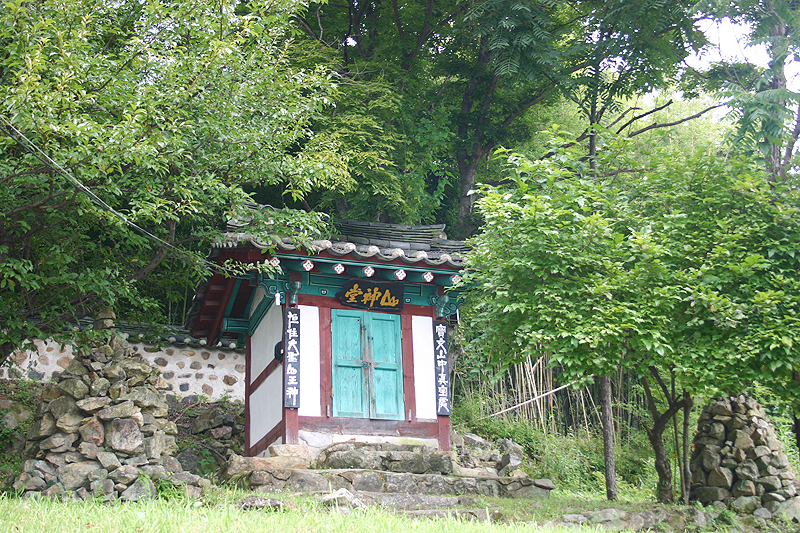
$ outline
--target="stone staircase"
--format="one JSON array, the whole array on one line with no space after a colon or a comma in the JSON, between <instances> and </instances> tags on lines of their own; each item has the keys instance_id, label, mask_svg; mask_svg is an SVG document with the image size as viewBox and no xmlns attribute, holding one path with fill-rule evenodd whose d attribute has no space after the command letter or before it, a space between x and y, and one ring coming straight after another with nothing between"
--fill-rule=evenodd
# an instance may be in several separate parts
<instances>
[{"instance_id":1,"label":"stone staircase","mask_svg":"<svg viewBox=\"0 0 800 533\"><path fill-rule=\"evenodd\" d=\"M331 445L316 455L306 446L278 445L270 447L270 458L231 456L220 472L221 480L234 482L243 487L262 492L286 491L293 492L330 493L344 489L380 506L402 509L417 509L423 506L419 498L448 498L446 495L506 497L515 498L547 498L554 487L550 480L529 478L516 471L510 476L475 474L476 469L460 468L457 452L443 452L418 445L374 444L349 442ZM447 502L450 506L456 505L458 497L450 496ZM428 508L438 502L427 501L424 507Z\"/></svg>"}]
</instances>

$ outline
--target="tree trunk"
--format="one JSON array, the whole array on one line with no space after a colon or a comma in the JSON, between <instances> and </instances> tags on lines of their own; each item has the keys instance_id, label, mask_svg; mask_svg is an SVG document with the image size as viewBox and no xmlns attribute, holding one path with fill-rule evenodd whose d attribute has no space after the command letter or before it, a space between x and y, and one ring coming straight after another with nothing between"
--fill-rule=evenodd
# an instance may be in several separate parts
<instances>
[{"instance_id":1,"label":"tree trunk","mask_svg":"<svg viewBox=\"0 0 800 533\"><path fill-rule=\"evenodd\" d=\"M612 410L611 377L603 375L600 379L601 405L601 411L604 452L605 479L607 500L612 501L617 500L618 494L617 490L614 445L614 428Z\"/></svg>"},{"instance_id":2,"label":"tree trunk","mask_svg":"<svg viewBox=\"0 0 800 533\"><path fill-rule=\"evenodd\" d=\"M798 418L797 413L793 411L792 415L794 436L795 436L795 443L798 449L798 456L800 456L800 418ZM792 378L796 383L800 384L800 372L793 370L792 373ZM800 404L795 406L795 410L800 410Z\"/></svg>"},{"instance_id":3,"label":"tree trunk","mask_svg":"<svg viewBox=\"0 0 800 533\"><path fill-rule=\"evenodd\" d=\"M653 419L652 428L644 427L654 452L655 464L658 480L656 493L657 501L661 503L674 503L674 496L671 466L664 442L663 435L669 422L676 413L686 406L688 395L684 394L683 398L679 401L672 395L660 376L657 368L651 366L649 369L655 381L659 386L667 402L667 408L665 412L661 413L658 408L654 395L647 377L643 376L640 379L648 407Z\"/></svg>"},{"instance_id":4,"label":"tree trunk","mask_svg":"<svg viewBox=\"0 0 800 533\"><path fill-rule=\"evenodd\" d=\"M690 419L689 418L693 404L693 399L685 389L683 393L684 399L684 408L682 446L683 461L682 461L684 485L683 494L683 501L684 505L689 505L689 501L691 486L690 452L689 433Z\"/></svg>"},{"instance_id":5,"label":"tree trunk","mask_svg":"<svg viewBox=\"0 0 800 533\"><path fill-rule=\"evenodd\" d=\"M787 29L787 23L778 20L770 29L770 43L767 48L770 59L770 67L773 73L770 83L770 90L779 90L786 89L787 83L785 71L783 66L789 50L786 45ZM768 170L774 178L780 177L785 178L788 165L791 160L783 161L783 144L774 142L769 139L765 139L770 145L770 153L766 156ZM777 104L785 108L786 100L781 100ZM774 117L777 123L781 121L781 117L777 113Z\"/></svg>"},{"instance_id":6,"label":"tree trunk","mask_svg":"<svg viewBox=\"0 0 800 533\"><path fill-rule=\"evenodd\" d=\"M674 496L672 484L672 474L670 461L663 440L663 434L665 426L659 427L655 424L652 430L648 429L647 434L655 455L655 466L658 477L656 492L657 501L661 503L674 503Z\"/></svg>"},{"instance_id":7,"label":"tree trunk","mask_svg":"<svg viewBox=\"0 0 800 533\"><path fill-rule=\"evenodd\" d=\"M473 206L477 197L474 192L477 169L477 164L476 155L473 153L473 160L468 164L464 164L462 170L461 158L459 158L460 176L460 190L459 205L457 219L457 233L452 236L463 239L471 235L477 227L471 217Z\"/></svg>"}]
</instances>

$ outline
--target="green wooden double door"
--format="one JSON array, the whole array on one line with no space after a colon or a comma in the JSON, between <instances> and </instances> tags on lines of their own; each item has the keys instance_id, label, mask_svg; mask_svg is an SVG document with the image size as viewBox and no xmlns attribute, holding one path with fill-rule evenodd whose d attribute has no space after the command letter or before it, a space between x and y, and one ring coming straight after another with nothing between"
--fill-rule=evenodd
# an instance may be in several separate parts
<instances>
[{"instance_id":1,"label":"green wooden double door","mask_svg":"<svg viewBox=\"0 0 800 533\"><path fill-rule=\"evenodd\" d=\"M402 420L404 415L401 324L399 315L362 311L331 309L332 349L333 415L339 417L392 420Z\"/></svg>"}]
</instances>

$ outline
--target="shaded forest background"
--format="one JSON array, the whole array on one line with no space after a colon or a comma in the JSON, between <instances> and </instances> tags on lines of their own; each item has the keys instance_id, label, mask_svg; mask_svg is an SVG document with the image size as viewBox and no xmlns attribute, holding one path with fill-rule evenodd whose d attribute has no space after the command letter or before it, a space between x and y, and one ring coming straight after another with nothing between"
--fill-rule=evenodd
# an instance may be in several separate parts
<instances>
[{"instance_id":1,"label":"shaded forest background","mask_svg":"<svg viewBox=\"0 0 800 533\"><path fill-rule=\"evenodd\" d=\"M414 224L445 223L450 238L471 239L468 280L472 304L463 313L457 394L465 400L464 420L480 426L489 406L499 411L530 400L511 414L543 433L593 432L601 423L592 376L610 380L614 427L620 439L639 439L643 428L656 448L681 411L713 394L748 392L774 407L774 416L797 424L798 360L797 196L795 147L800 133L800 100L785 72L798 50L798 6L787 0L725 2L456 0L341 2L187 0L180 2L81 0L16 1L0 6L0 358L35 337L70 336L75 322L109 305L121 320L182 324L196 284L217 267L205 261L207 251L229 217L252 216L266 243L274 234L291 235L301 245L328 234L331 218ZM763 44L771 61L766 68L746 63L710 63L701 71L686 66L685 58L710 46L697 21L727 19L745 25L750 45ZM569 382L575 389L529 401ZM677 429L666 453L676 455L681 445ZM497 405L470 401L498 397ZM253 212L252 201L270 207Z\"/></svg>"}]
</instances>

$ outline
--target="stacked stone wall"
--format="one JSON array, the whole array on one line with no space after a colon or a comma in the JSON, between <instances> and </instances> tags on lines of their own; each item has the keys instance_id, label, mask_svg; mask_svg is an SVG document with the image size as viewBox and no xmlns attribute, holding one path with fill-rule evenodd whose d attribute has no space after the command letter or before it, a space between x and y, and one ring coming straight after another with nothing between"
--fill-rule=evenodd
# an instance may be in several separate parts
<instances>
[{"instance_id":1,"label":"stacked stone wall","mask_svg":"<svg viewBox=\"0 0 800 533\"><path fill-rule=\"evenodd\" d=\"M729 507L737 511L766 515L774 514L785 504L797 496L796 479L783 448L762 408L755 400L741 396L720 399L712 402L703 410L698 422L698 432L694 440L691 464L692 479L691 498L703 503Z\"/></svg>"},{"instance_id":2,"label":"stacked stone wall","mask_svg":"<svg viewBox=\"0 0 800 533\"><path fill-rule=\"evenodd\" d=\"M91 498L133 500L156 497L154 480L167 479L177 485L185 486L190 494L199 495L202 478L184 471L173 455L178 451L175 441L176 425L168 420L168 409L165 391L169 388L159 370L133 354L128 342L112 334L108 343L91 350L81 349L58 377L55 384L45 389L33 423L28 432L23 470L13 487L29 496L37 494L53 497Z\"/></svg>"}]
</instances>

